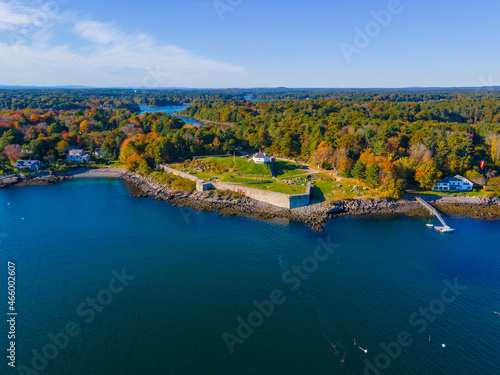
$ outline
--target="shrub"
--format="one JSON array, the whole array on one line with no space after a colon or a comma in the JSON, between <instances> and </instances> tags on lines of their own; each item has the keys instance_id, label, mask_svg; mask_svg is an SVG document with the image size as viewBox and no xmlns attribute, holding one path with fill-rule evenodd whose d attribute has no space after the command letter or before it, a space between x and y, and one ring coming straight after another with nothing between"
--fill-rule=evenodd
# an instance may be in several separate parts
<instances>
[{"instance_id":1,"label":"shrub","mask_svg":"<svg viewBox=\"0 0 500 375\"><path fill-rule=\"evenodd\" d=\"M487 180L486 179L482 174L477 171L472 170L468 170L464 175L465 177L476 184L481 185L483 186L487 184Z\"/></svg>"},{"instance_id":2,"label":"shrub","mask_svg":"<svg viewBox=\"0 0 500 375\"><path fill-rule=\"evenodd\" d=\"M497 194L499 194L500 192L500 177L496 177L489 180L487 187L492 190Z\"/></svg>"}]
</instances>

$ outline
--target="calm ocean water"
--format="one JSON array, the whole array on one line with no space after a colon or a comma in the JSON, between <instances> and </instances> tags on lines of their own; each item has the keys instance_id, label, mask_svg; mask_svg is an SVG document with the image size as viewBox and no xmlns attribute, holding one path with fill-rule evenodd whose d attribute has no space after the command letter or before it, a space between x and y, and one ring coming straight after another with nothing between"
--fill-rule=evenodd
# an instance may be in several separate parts
<instances>
[{"instance_id":1,"label":"calm ocean water","mask_svg":"<svg viewBox=\"0 0 500 375\"><path fill-rule=\"evenodd\" d=\"M175 112L179 112L189 107L188 105L176 106L157 107L153 107L141 105L140 107L141 111L141 114L145 113L162 112L167 113L171 115L174 115L174 111ZM190 123L195 125L204 126L204 124L191 118L180 116L175 115L177 117L184 121L186 124Z\"/></svg>"},{"instance_id":2,"label":"calm ocean water","mask_svg":"<svg viewBox=\"0 0 500 375\"><path fill-rule=\"evenodd\" d=\"M358 219L345 217L331 221L320 235L299 224L282 221L263 221L240 217L218 217L216 213L199 213L149 199L130 198L127 186L119 180L76 180L53 186L0 189L0 285L4 318L7 310L7 261L15 262L17 270L17 366L44 368L37 373L50 375L177 374L499 374L500 362L498 339L500 331L500 307L500 222L449 219L456 232L445 236L425 226L426 221L409 218ZM2 348L7 347L7 324L3 318L0 340ZM6 365L7 359L2 355L1 374L18 374ZM446 289L445 281L456 282L460 289ZM62 334L68 326L74 337ZM261 303L273 297L277 304ZM229 347L224 338L232 337ZM264 310L261 314L253 301ZM51 344L55 338L60 348Z\"/></svg>"}]
</instances>

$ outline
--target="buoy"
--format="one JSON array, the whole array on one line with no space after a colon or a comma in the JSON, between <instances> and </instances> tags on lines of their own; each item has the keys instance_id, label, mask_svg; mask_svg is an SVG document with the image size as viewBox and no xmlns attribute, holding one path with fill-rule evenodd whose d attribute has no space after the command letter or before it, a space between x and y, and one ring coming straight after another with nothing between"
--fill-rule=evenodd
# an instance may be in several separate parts
<instances>
[{"instance_id":1,"label":"buoy","mask_svg":"<svg viewBox=\"0 0 500 375\"><path fill-rule=\"evenodd\" d=\"M446 344L443 343L442 346L444 349L446 346Z\"/></svg>"},{"instance_id":2,"label":"buoy","mask_svg":"<svg viewBox=\"0 0 500 375\"><path fill-rule=\"evenodd\" d=\"M358 348L366 353L368 353L368 350L364 349L361 347Z\"/></svg>"}]
</instances>

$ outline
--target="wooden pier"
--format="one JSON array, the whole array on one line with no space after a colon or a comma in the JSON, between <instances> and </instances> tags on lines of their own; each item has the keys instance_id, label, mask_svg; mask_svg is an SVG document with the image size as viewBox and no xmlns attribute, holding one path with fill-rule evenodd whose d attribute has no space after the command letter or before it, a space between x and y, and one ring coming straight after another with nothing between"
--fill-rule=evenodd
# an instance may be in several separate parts
<instances>
[{"instance_id":1,"label":"wooden pier","mask_svg":"<svg viewBox=\"0 0 500 375\"><path fill-rule=\"evenodd\" d=\"M416 197L417 202L418 202L427 209L435 216L436 216L438 220L442 223L443 227L436 227L437 230L442 231L441 229L445 228L445 231L450 231L451 229L444 220L443 218L435 208L427 202L420 197Z\"/></svg>"}]
</instances>

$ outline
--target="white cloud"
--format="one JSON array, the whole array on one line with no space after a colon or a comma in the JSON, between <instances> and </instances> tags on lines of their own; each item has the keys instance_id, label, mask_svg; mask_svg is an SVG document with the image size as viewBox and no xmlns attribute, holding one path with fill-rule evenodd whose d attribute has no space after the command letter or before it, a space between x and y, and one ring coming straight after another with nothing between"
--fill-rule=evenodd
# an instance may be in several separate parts
<instances>
[{"instance_id":1,"label":"white cloud","mask_svg":"<svg viewBox=\"0 0 500 375\"><path fill-rule=\"evenodd\" d=\"M66 15L66 20L75 36L71 44L57 45L50 38L57 35L53 29L41 43L22 38L8 43L0 43L0 84L21 85L68 85L72 84L102 87L119 86L141 86L164 87L170 86L203 87L218 87L223 79L228 86L233 78L240 76L244 71L242 67L200 56L174 45L162 45L150 35L142 33L128 34L112 23L103 23L92 20L77 20L75 15ZM11 26L15 20L19 24L25 21L21 13L8 17ZM58 33L64 25L61 17L57 17ZM8 19L2 15L0 21Z\"/></svg>"},{"instance_id":2,"label":"white cloud","mask_svg":"<svg viewBox=\"0 0 500 375\"><path fill-rule=\"evenodd\" d=\"M121 38L122 36L117 28L114 27L113 24L107 24L94 21L80 21L75 26L75 31L82 37L92 42L100 44L107 44L115 41Z\"/></svg>"},{"instance_id":3,"label":"white cloud","mask_svg":"<svg viewBox=\"0 0 500 375\"><path fill-rule=\"evenodd\" d=\"M36 11L34 8L29 8L13 2L0 2L0 30L14 30L20 27L25 27L36 22L36 17L35 19Z\"/></svg>"}]
</instances>

